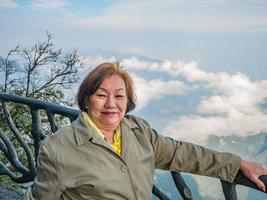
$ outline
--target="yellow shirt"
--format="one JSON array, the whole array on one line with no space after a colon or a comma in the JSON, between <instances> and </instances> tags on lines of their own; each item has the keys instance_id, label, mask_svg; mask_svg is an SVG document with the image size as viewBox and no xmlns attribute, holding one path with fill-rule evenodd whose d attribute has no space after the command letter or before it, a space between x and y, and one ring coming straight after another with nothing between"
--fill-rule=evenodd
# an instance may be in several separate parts
<instances>
[{"instance_id":1,"label":"yellow shirt","mask_svg":"<svg viewBox=\"0 0 267 200\"><path fill-rule=\"evenodd\" d=\"M111 144L112 147L117 154L121 156L122 151L121 144L121 128L120 126L115 130L115 134L113 136L113 142L114 140L113 144ZM86 112L82 112L82 116L84 120L85 121L87 126L92 128L96 130L96 132L98 132L104 139L105 137L103 133L102 133L90 118L88 114Z\"/></svg>"}]
</instances>

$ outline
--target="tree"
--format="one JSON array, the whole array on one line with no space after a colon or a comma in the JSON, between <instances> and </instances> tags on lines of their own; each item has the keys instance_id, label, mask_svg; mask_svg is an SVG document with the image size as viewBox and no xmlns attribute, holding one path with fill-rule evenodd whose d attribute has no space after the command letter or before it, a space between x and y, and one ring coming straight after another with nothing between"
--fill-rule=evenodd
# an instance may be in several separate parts
<instances>
[{"instance_id":1,"label":"tree","mask_svg":"<svg viewBox=\"0 0 267 200\"><path fill-rule=\"evenodd\" d=\"M70 88L72 85L78 81L77 72L78 68L83 67L75 49L71 51L63 54L61 49L55 49L54 45L52 42L52 35L47 32L47 40L44 42L38 43L29 48L22 48L18 46L15 49L11 50L5 58L1 57L0 60L0 69L6 79L2 85L1 83L1 90L5 92L14 93L23 96L47 100L56 103L61 103L69 105L72 104L71 100L65 100L64 89ZM13 60L10 56L14 56Z\"/></svg>"},{"instance_id":2,"label":"tree","mask_svg":"<svg viewBox=\"0 0 267 200\"><path fill-rule=\"evenodd\" d=\"M19 47L18 46L14 49L9 51L6 57L5 58L0 56L0 71L3 72L4 77L3 81L4 80L3 84L1 85L0 86L1 91L6 92L7 92L8 88L14 88L14 85L16 81L16 78L12 78L12 77L15 73L17 69L17 65L18 66L15 60L10 60L11 55L15 52L17 52Z\"/></svg>"},{"instance_id":3,"label":"tree","mask_svg":"<svg viewBox=\"0 0 267 200\"><path fill-rule=\"evenodd\" d=\"M19 46L9 51L6 57L0 56L0 73L4 78L2 84L0 81L0 87L1 91L8 93L20 95L20 96L31 97L48 101L53 103L71 106L73 105L73 98L67 98L65 89L72 87L78 80L77 72L79 68L83 67L77 54L77 50L73 50L63 54L61 49L56 49L52 41L52 35L47 31L47 39L43 42L38 42L31 47L27 48L23 48ZM31 121L25 116L25 107L11 104L10 109L13 115L17 115L15 123L18 127L25 127L30 126ZM5 125L0 117L1 121L0 123L1 127L5 129ZM62 122L62 119L58 120Z\"/></svg>"},{"instance_id":4,"label":"tree","mask_svg":"<svg viewBox=\"0 0 267 200\"><path fill-rule=\"evenodd\" d=\"M57 104L61 104L70 106L73 105L73 99L67 99L65 90L71 87L77 82L79 78L77 74L79 68L83 67L77 54L77 50L73 50L65 53L60 49L56 49L52 41L52 35L47 32L47 39L43 42L38 42L31 47L25 48L18 46L8 52L6 56L0 56L0 76L5 77L0 79L0 90L3 92L22 96L35 98L48 101ZM46 111L39 111L20 104L9 103L8 106L2 103L2 108L0 111L0 149L3 153L0 152L0 175L1 173L1 167L12 166L17 170L27 171L26 165L34 171L32 155L30 151L32 151L35 159L38 151L39 141L43 138L34 138L36 134L32 134L32 120L36 119L41 121L41 131L47 134L51 134L51 128L49 125L49 120ZM55 120L59 126L68 122L62 116L58 116ZM12 121L7 124L6 117L11 115ZM22 180L15 175L13 180ZM8 110L9 114L5 114L3 110ZM13 131L9 124L12 123ZM14 127L16 129L14 134ZM12 151L7 148L12 149Z\"/></svg>"}]
</instances>

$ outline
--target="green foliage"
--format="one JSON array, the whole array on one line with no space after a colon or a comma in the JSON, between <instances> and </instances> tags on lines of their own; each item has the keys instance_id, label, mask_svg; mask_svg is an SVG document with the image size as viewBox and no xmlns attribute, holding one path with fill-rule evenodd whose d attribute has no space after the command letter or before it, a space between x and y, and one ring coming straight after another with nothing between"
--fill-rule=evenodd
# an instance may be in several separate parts
<instances>
[{"instance_id":1,"label":"green foliage","mask_svg":"<svg viewBox=\"0 0 267 200\"><path fill-rule=\"evenodd\" d=\"M19 190L20 186L20 184L16 183L7 176L0 176L0 183L4 185L6 185L16 190Z\"/></svg>"}]
</instances>

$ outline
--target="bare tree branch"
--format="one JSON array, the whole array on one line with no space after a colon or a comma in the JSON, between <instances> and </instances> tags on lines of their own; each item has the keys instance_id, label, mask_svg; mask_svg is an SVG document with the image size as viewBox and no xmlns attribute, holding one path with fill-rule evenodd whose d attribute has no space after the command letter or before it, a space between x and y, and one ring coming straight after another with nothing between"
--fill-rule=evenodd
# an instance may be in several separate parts
<instances>
[{"instance_id":1,"label":"bare tree branch","mask_svg":"<svg viewBox=\"0 0 267 200\"><path fill-rule=\"evenodd\" d=\"M1 57L0 58L0 69L4 74L4 85L3 83L2 91L7 92L8 88L13 85L16 81L16 79L10 77L16 72L17 66L15 60L11 60L10 58L15 51L16 53L19 48L19 46L18 46L11 50L10 50L5 58Z\"/></svg>"}]
</instances>

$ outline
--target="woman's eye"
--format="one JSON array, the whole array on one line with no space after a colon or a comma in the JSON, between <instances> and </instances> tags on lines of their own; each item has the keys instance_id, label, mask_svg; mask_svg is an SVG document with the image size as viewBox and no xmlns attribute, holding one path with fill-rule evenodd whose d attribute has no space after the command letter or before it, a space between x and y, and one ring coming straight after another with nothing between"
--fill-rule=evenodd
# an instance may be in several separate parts
<instances>
[{"instance_id":1,"label":"woman's eye","mask_svg":"<svg viewBox=\"0 0 267 200\"><path fill-rule=\"evenodd\" d=\"M123 95L116 95L116 98L123 98L125 96Z\"/></svg>"},{"instance_id":2,"label":"woman's eye","mask_svg":"<svg viewBox=\"0 0 267 200\"><path fill-rule=\"evenodd\" d=\"M106 95L104 94L97 94L98 97L106 97Z\"/></svg>"}]
</instances>

